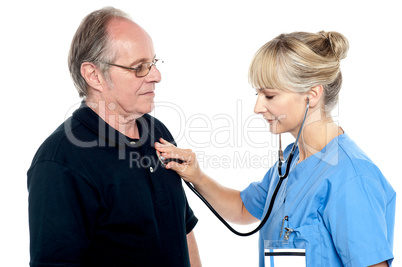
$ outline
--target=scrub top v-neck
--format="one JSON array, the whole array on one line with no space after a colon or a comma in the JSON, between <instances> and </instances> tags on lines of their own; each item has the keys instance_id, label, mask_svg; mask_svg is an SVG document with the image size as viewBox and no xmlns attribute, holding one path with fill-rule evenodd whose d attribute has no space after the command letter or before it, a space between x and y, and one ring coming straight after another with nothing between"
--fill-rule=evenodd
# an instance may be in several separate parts
<instances>
[{"instance_id":1,"label":"scrub top v-neck","mask_svg":"<svg viewBox=\"0 0 402 267\"><path fill-rule=\"evenodd\" d=\"M295 150L295 155L288 178L284 181L278 194L270 217L260 232L259 244L260 266L265 266L265 252L270 249L282 247L305 250L306 266L367 266L387 260L391 263L393 258L392 250L395 213L395 192L380 171L366 155L350 138L346 133L332 140L323 150L316 153L298 164L299 150ZM272 195L279 178L276 164L267 172L262 181L253 183L240 193L246 209L257 218L262 219L267 211ZM291 150L290 144L284 152L285 159Z\"/></svg>"}]
</instances>

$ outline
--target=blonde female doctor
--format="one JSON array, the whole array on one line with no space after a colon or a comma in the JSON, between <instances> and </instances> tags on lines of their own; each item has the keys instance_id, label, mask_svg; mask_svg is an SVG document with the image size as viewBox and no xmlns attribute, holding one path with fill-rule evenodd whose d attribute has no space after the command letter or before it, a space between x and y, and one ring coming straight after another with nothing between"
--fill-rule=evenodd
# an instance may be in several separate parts
<instances>
[{"instance_id":1,"label":"blonde female doctor","mask_svg":"<svg viewBox=\"0 0 402 267\"><path fill-rule=\"evenodd\" d=\"M391 266L393 258L393 241L396 193L378 168L356 144L346 132L333 121L330 112L337 103L342 81L340 62L346 55L349 47L348 41L342 34L335 32L321 32L317 33L296 32L288 34L282 34L267 43L258 50L253 59L249 71L249 81L256 90L257 99L254 111L263 116L273 134L290 133L296 138L295 143L287 147L282 155L286 160L292 152L291 162L278 167L279 161L269 170L261 181L252 183L241 192L223 186L202 172L192 151L177 148L162 139L154 145L163 158L180 158L184 163L170 162L165 167L179 173L184 180L192 183L195 187L227 221L240 224L249 224L263 219L280 176L289 168L289 175L283 182L277 194L270 217L260 231L259 244L260 266L295 266L294 262L300 262L302 266Z\"/></svg>"}]
</instances>

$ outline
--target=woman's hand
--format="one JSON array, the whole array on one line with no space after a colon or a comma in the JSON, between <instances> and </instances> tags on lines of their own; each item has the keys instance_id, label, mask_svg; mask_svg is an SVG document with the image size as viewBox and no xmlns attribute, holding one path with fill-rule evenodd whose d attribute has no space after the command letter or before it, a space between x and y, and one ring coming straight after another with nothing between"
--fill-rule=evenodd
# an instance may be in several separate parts
<instances>
[{"instance_id":1,"label":"woman's hand","mask_svg":"<svg viewBox=\"0 0 402 267\"><path fill-rule=\"evenodd\" d=\"M244 206L238 190L227 188L222 186L202 172L199 165L194 152L189 149L179 149L172 144L161 138L160 142L155 142L155 148L162 161L166 159L173 159L180 160L181 163L172 161L166 164L166 168L174 170L186 181L192 183L199 193L203 195L208 201L222 217L234 223L243 224L250 224L259 220L252 215L251 215Z\"/></svg>"},{"instance_id":2,"label":"woman's hand","mask_svg":"<svg viewBox=\"0 0 402 267\"><path fill-rule=\"evenodd\" d=\"M175 171L186 181L194 184L195 185L201 183L202 178L203 174L200 168L194 152L190 149L181 149L168 142L162 138L160 138L160 143L155 141L155 148L159 157L162 159L160 160L177 159L181 161L179 162L171 161L166 164L166 169L171 169Z\"/></svg>"}]
</instances>

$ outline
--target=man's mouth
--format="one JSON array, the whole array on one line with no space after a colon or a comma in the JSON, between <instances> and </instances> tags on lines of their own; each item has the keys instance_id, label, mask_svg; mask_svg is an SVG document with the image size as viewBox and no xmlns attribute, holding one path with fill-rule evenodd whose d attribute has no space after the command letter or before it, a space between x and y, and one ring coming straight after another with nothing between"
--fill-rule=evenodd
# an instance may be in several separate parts
<instances>
[{"instance_id":1,"label":"man's mouth","mask_svg":"<svg viewBox=\"0 0 402 267\"><path fill-rule=\"evenodd\" d=\"M149 96L155 96L155 92L153 91L150 91L146 92L140 95Z\"/></svg>"}]
</instances>

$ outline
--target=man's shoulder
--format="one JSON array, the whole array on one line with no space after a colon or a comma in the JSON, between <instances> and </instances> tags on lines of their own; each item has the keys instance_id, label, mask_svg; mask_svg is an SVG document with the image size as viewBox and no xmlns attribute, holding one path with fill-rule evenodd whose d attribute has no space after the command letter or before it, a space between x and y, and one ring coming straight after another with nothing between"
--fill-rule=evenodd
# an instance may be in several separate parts
<instances>
[{"instance_id":1,"label":"man's shoulder","mask_svg":"<svg viewBox=\"0 0 402 267\"><path fill-rule=\"evenodd\" d=\"M39 161L56 160L58 153L67 149L74 149L74 144L74 140L78 140L78 136L82 136L80 128L80 123L72 117L70 117L58 127L57 127L55 131L49 135L41 145L37 151L32 162L32 165Z\"/></svg>"}]
</instances>

